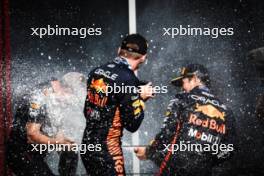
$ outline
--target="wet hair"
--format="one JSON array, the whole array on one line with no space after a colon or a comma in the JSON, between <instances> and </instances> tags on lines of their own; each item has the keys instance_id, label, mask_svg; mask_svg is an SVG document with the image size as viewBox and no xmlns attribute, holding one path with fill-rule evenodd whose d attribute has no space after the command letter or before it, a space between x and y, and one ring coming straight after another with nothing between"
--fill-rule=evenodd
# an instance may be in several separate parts
<instances>
[{"instance_id":1,"label":"wet hair","mask_svg":"<svg viewBox=\"0 0 264 176\"><path fill-rule=\"evenodd\" d=\"M211 87L211 84L210 79L208 75L199 75L199 73L191 76L185 77L188 78L190 81L194 76L198 76L196 77L201 80L202 84L209 88Z\"/></svg>"},{"instance_id":2,"label":"wet hair","mask_svg":"<svg viewBox=\"0 0 264 176\"><path fill-rule=\"evenodd\" d=\"M207 88L211 87L211 84L210 80L209 75L204 75L199 77L198 74L197 76L205 86L209 87Z\"/></svg>"}]
</instances>

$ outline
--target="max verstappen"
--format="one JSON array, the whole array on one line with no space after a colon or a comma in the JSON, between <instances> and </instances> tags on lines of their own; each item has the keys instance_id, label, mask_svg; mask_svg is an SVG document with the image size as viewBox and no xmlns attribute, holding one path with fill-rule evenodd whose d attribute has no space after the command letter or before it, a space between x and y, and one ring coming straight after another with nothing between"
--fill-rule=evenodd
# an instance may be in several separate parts
<instances>
[{"instance_id":1,"label":"max verstappen","mask_svg":"<svg viewBox=\"0 0 264 176\"><path fill-rule=\"evenodd\" d=\"M145 38L138 34L130 34L122 42L121 46L118 51L118 57L113 61L92 70L88 76L87 87L87 96L85 104L84 113L87 121L82 143L84 145L94 145L101 144L101 151L86 151L86 153L81 155L82 160L86 169L88 175L94 176L99 175L107 175L111 176L118 175L125 175L124 160L121 145L121 140L123 128L124 128L131 132L135 132L139 127L144 117L144 101L154 96L153 95L153 89L150 83L143 85L141 83L134 73L138 68L146 59L148 45ZM122 87L127 86L131 86L136 88L140 87L140 92L136 91L126 92L109 92L107 88L116 86Z\"/></svg>"},{"instance_id":2,"label":"max verstappen","mask_svg":"<svg viewBox=\"0 0 264 176\"><path fill-rule=\"evenodd\" d=\"M156 136L149 146L145 147L139 147L135 148L135 152L138 158L142 160L147 159L154 161L159 166L158 175L170 176L174 175L179 176L207 176L212 175L212 167L230 158L233 154L235 149L235 130L234 126L235 120L231 111L214 95L209 90L210 81L208 72L206 68L199 64L191 64L184 68L182 67L180 76L172 80L172 84L183 88L183 92L176 95L175 99L171 100L167 110L163 128L161 130ZM178 147L181 143L198 145L203 146L209 146L209 150L203 150L203 148L194 148L194 150L178 151L180 150L174 151L174 146L178 144ZM219 150L217 152L210 150L213 145L222 145L223 147Z\"/></svg>"}]
</instances>

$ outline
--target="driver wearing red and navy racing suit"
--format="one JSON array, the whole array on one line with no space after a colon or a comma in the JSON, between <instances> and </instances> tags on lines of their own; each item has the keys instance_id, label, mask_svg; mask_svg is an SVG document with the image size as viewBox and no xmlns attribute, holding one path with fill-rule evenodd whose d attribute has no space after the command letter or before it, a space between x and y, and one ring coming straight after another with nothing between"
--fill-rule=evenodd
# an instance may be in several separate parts
<instances>
[{"instance_id":1,"label":"driver wearing red and navy racing suit","mask_svg":"<svg viewBox=\"0 0 264 176\"><path fill-rule=\"evenodd\" d=\"M160 166L160 175L204 175L202 176L211 175L211 168L220 161L229 158L231 154L231 151L214 154L207 152L185 151L177 151L173 154L169 154L169 150L165 150L165 144L169 147L168 144L182 143L187 144L208 144L211 146L214 144L226 144L230 149L234 148L235 135L234 130L234 118L232 112L223 104L209 92L208 88L204 87L196 87L189 93L185 93L177 94L168 107L166 114L164 126L160 133L156 135L155 139L152 143L146 150L146 154L148 159L152 160ZM177 138L175 142L173 140L177 133ZM172 155L169 158L168 155Z\"/></svg>"},{"instance_id":2,"label":"driver wearing red and navy racing suit","mask_svg":"<svg viewBox=\"0 0 264 176\"><path fill-rule=\"evenodd\" d=\"M154 161L159 166L158 175L170 176L207 176L211 175L212 167L230 158L236 149L235 128L235 120L232 111L215 96L204 83L191 89L190 91L177 94L173 100L172 99L167 109L164 124L162 128L150 145L143 150L136 149L135 151L139 157L139 155L143 156L147 159ZM195 75L205 82L208 80L208 74L206 68L198 64L191 64L185 68L184 68L181 76L175 79L174 85L179 86L183 78L193 80Z\"/></svg>"},{"instance_id":3,"label":"driver wearing red and navy racing suit","mask_svg":"<svg viewBox=\"0 0 264 176\"><path fill-rule=\"evenodd\" d=\"M140 82L131 69L130 71L128 64L126 64L122 58L116 58L114 62L102 66L96 69L89 74L88 86L88 94L85 106L85 115L87 120L87 124L83 138L83 144L101 144L102 149L101 151L91 152L87 151L86 154L82 156L87 172L91 173L96 172L90 175L100 175L100 173L104 175L115 175L115 172L122 174L124 174L124 161L121 146L121 140L123 128L125 128L131 132L135 132L139 127L144 117L144 112L143 110L144 104L138 93L131 94L117 93L119 94L110 93L106 96L107 86L120 86L124 85L129 86L139 86ZM94 170L90 168L98 168L98 170ZM112 74L105 75L110 72Z\"/></svg>"},{"instance_id":4,"label":"driver wearing red and navy racing suit","mask_svg":"<svg viewBox=\"0 0 264 176\"><path fill-rule=\"evenodd\" d=\"M82 144L89 146L90 145L101 145L97 151L86 151L86 153L81 155L85 167L88 175L110 175L125 175L123 152L121 148L121 139L124 128L131 132L135 132L139 127L144 117L144 102L139 91L135 90L142 85L141 83L134 73L133 67L129 64L127 59L121 56L114 59L114 61L94 69L88 76L87 91L87 96L85 104L84 113L87 121L86 128L84 132ZM121 49L125 52L136 52L140 54L145 58L147 47L146 40L138 34L134 34L127 36L122 43ZM117 90L113 91L115 87L122 88L128 88L127 91ZM144 52L139 52L141 48ZM130 86L133 89L129 89Z\"/></svg>"}]
</instances>

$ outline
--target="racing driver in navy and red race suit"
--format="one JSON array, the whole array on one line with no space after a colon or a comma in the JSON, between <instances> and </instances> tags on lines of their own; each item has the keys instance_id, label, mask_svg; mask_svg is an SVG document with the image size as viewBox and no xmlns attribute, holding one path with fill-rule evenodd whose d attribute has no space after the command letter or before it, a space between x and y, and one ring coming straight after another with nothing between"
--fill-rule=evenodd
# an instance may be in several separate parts
<instances>
[{"instance_id":1,"label":"racing driver in navy and red race suit","mask_svg":"<svg viewBox=\"0 0 264 176\"><path fill-rule=\"evenodd\" d=\"M157 175L170 176L210 176L212 173L212 168L216 165L230 158L236 150L235 120L232 111L215 96L209 89L210 83L209 74L207 70L203 65L197 64L191 64L182 68L179 76L171 81L173 85L183 88L183 93L178 93L169 105L166 112L164 124L161 130L156 136L154 140L146 147L137 147L134 149L138 158L142 160L149 159L156 163L159 167ZM181 151L179 150L180 144L195 144L203 147L192 147L193 149ZM176 150L176 145L178 145L178 149ZM216 149L217 146L219 150Z\"/></svg>"},{"instance_id":2,"label":"racing driver in navy and red race suit","mask_svg":"<svg viewBox=\"0 0 264 176\"><path fill-rule=\"evenodd\" d=\"M121 140L123 128L124 128L131 132L135 132L139 127L144 117L144 101L153 97L153 89L150 83L143 85L141 83L134 73L138 68L146 59L148 45L145 38L138 34L130 34L122 41L121 46L118 51L118 57L111 62L96 68L91 71L88 76L87 89L87 96L85 104L84 112L87 122L83 137L82 145L101 144L101 149L94 151L86 151L86 153L81 155L82 160L86 169L88 175L95 176L100 175L107 175L111 176L116 175L125 175L124 160L121 145ZM124 92L117 92L109 91L112 87L134 87L134 91ZM139 88L140 92L135 90Z\"/></svg>"}]
</instances>

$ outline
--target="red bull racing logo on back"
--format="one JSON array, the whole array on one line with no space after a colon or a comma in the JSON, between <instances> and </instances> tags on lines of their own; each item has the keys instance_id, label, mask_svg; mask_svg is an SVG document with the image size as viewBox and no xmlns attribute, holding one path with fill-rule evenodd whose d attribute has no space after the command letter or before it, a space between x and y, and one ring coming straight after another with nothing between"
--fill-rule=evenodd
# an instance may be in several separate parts
<instances>
[{"instance_id":1,"label":"red bull racing logo on back","mask_svg":"<svg viewBox=\"0 0 264 176\"><path fill-rule=\"evenodd\" d=\"M92 81L89 87L87 96L89 101L101 107L104 107L106 105L108 98L107 96L103 95L104 94L107 92L107 85L104 81L103 78L95 80L93 78ZM91 89L95 90L95 92L91 90Z\"/></svg>"},{"instance_id":2,"label":"red bull racing logo on back","mask_svg":"<svg viewBox=\"0 0 264 176\"><path fill-rule=\"evenodd\" d=\"M210 104L206 105L202 105L196 104L196 107L195 112L200 112L207 116L211 118L222 119L220 120L225 121L225 112L222 112L216 108L212 105Z\"/></svg>"},{"instance_id":3,"label":"red bull racing logo on back","mask_svg":"<svg viewBox=\"0 0 264 176\"><path fill-rule=\"evenodd\" d=\"M91 88L95 89L97 93L106 93L107 91L107 85L104 81L102 77L101 79L94 80L94 78L92 81L90 87Z\"/></svg>"}]
</instances>

